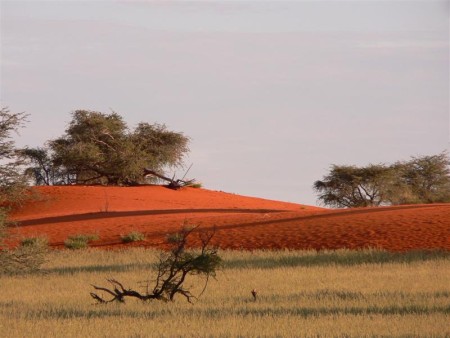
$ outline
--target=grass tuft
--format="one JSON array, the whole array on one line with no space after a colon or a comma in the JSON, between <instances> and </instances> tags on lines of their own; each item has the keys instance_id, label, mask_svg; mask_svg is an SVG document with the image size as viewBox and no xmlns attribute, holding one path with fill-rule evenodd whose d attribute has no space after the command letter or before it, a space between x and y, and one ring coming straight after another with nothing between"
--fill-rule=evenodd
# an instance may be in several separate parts
<instances>
[{"instance_id":1,"label":"grass tuft","mask_svg":"<svg viewBox=\"0 0 450 338\"><path fill-rule=\"evenodd\" d=\"M24 238L20 243L21 246L24 247L47 247L48 245L48 239L45 237L30 237L28 238Z\"/></svg>"},{"instance_id":2,"label":"grass tuft","mask_svg":"<svg viewBox=\"0 0 450 338\"><path fill-rule=\"evenodd\" d=\"M69 236L68 238L64 243L65 247L73 250L87 248L90 241L98 240L99 236L95 234L77 234L79 235Z\"/></svg>"},{"instance_id":3,"label":"grass tuft","mask_svg":"<svg viewBox=\"0 0 450 338\"><path fill-rule=\"evenodd\" d=\"M142 233L136 231L132 231L134 232L131 232L126 235L121 236L121 239L123 243L126 243L137 242L145 240L145 235Z\"/></svg>"}]
</instances>

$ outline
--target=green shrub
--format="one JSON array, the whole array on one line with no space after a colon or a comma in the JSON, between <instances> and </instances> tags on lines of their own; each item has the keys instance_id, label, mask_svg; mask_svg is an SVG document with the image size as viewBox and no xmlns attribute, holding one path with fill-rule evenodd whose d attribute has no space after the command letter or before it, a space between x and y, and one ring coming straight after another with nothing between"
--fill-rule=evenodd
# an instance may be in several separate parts
<instances>
[{"instance_id":1,"label":"green shrub","mask_svg":"<svg viewBox=\"0 0 450 338\"><path fill-rule=\"evenodd\" d=\"M23 247L47 247L48 245L48 239L45 237L28 237L30 238L25 238L21 241L20 245Z\"/></svg>"},{"instance_id":2,"label":"green shrub","mask_svg":"<svg viewBox=\"0 0 450 338\"><path fill-rule=\"evenodd\" d=\"M194 183L191 185L190 186L194 188L202 188L203 185L201 184L203 183L197 182L195 183Z\"/></svg>"},{"instance_id":3,"label":"green shrub","mask_svg":"<svg viewBox=\"0 0 450 338\"><path fill-rule=\"evenodd\" d=\"M78 234L80 235L69 236L67 240L64 243L65 247L71 249L82 249L88 247L88 244L92 241L96 240L100 237L99 236L95 234Z\"/></svg>"},{"instance_id":4,"label":"green shrub","mask_svg":"<svg viewBox=\"0 0 450 338\"><path fill-rule=\"evenodd\" d=\"M20 245L14 249L4 248L0 250L0 274L18 274L29 273L38 271L43 263L45 263L45 257L48 251L48 242L46 238L42 237L37 237L33 238L27 238L21 241Z\"/></svg>"},{"instance_id":5,"label":"green shrub","mask_svg":"<svg viewBox=\"0 0 450 338\"><path fill-rule=\"evenodd\" d=\"M121 239L123 243L125 243L136 242L145 240L145 235L142 233L134 231L135 232L130 232L129 234L121 236Z\"/></svg>"}]
</instances>

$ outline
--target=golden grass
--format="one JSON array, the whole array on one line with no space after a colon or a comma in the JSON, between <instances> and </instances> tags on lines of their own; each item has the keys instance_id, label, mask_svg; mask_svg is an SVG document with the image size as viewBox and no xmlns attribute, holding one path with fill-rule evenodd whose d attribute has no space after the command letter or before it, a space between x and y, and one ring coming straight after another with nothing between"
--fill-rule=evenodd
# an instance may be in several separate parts
<instances>
[{"instance_id":1,"label":"golden grass","mask_svg":"<svg viewBox=\"0 0 450 338\"><path fill-rule=\"evenodd\" d=\"M181 298L173 303L129 301L125 304L94 305L89 293L92 289L89 284L106 285L105 278L113 276L131 288L139 288L149 275L149 267L158 254L151 250L132 249L120 252L93 250L52 252L42 274L0 277L0 332L2 337L233 337L241 336L257 337L349 336L353 337L376 336L429 336L444 337L450 335L450 260L448 254L426 254L422 253L396 254L375 251L353 252L349 251L329 252L223 252L225 264L217 279L211 281L206 292L196 304L190 305ZM260 297L254 302L250 293L256 287ZM203 286L199 284L192 287L199 293Z\"/></svg>"}]
</instances>

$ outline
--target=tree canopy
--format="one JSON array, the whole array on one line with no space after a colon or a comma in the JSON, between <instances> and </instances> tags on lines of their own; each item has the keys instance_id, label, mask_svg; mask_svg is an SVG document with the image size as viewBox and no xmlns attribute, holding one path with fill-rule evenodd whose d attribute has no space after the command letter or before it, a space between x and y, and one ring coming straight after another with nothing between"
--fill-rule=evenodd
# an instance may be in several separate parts
<instances>
[{"instance_id":1,"label":"tree canopy","mask_svg":"<svg viewBox=\"0 0 450 338\"><path fill-rule=\"evenodd\" d=\"M78 110L72 113L72 119L67 128L64 135L48 142L47 154L42 148L29 149L24 153L35 166L29 168L29 173L33 174L36 184L58 184L71 183L90 184L131 185L149 182L145 175L145 169L150 168L157 171L162 171L166 168L180 166L183 162L183 158L188 151L189 138L182 133L168 130L164 124L152 124L141 122L134 130L130 130L120 115L116 113L107 114L99 112L83 110Z\"/></svg>"},{"instance_id":2,"label":"tree canopy","mask_svg":"<svg viewBox=\"0 0 450 338\"><path fill-rule=\"evenodd\" d=\"M12 138L12 133L17 133L19 128L25 124L26 114L22 113L11 113L8 108L1 108L0 113L0 254L1 263L5 263L3 261L5 250L3 240L6 236L7 213L8 209L23 200L24 195L23 193L26 188L26 179L21 173L22 158L19 155L19 151L16 147L14 140Z\"/></svg>"},{"instance_id":3,"label":"tree canopy","mask_svg":"<svg viewBox=\"0 0 450 338\"><path fill-rule=\"evenodd\" d=\"M450 160L448 154L444 152L437 155L417 157L412 157L410 161L397 162L391 165L379 164L362 167L339 165L332 165L329 174L325 175L322 180L314 182L314 189L318 194L319 201L325 205L333 207L361 207L417 203L450 202Z\"/></svg>"},{"instance_id":4,"label":"tree canopy","mask_svg":"<svg viewBox=\"0 0 450 338\"><path fill-rule=\"evenodd\" d=\"M11 113L8 108L2 108L0 111L0 206L4 205L5 202L11 203L20 201L23 196L23 191L26 186L26 180L21 171L21 166L23 165L23 161L12 137L14 133L18 133L18 130L22 127L25 122L27 114L21 113Z\"/></svg>"},{"instance_id":5,"label":"tree canopy","mask_svg":"<svg viewBox=\"0 0 450 338\"><path fill-rule=\"evenodd\" d=\"M27 180L22 171L23 159L21 155L21 151L17 148L12 137L22 127L25 122L27 114L21 113L12 113L6 108L0 109L0 274L8 274L25 272L37 270L44 261L44 256L46 252L46 248L41 244L26 246L21 246L13 250L9 249L4 240L9 237L7 229L8 220L7 215L9 209L24 201L29 195L24 193L27 188Z\"/></svg>"},{"instance_id":6,"label":"tree canopy","mask_svg":"<svg viewBox=\"0 0 450 338\"><path fill-rule=\"evenodd\" d=\"M367 167L361 168L354 166L344 166L332 165L330 173L321 180L314 182L314 188L319 194L319 199L326 205L334 207L357 207L378 206L386 202L386 195L389 185L392 180L392 171L388 168L382 165L370 165Z\"/></svg>"},{"instance_id":7,"label":"tree canopy","mask_svg":"<svg viewBox=\"0 0 450 338\"><path fill-rule=\"evenodd\" d=\"M410 191L412 202L424 203L445 202L450 201L450 159L447 153L444 152L437 155L414 157L408 162L400 162L392 166L399 171L400 185L406 186Z\"/></svg>"}]
</instances>

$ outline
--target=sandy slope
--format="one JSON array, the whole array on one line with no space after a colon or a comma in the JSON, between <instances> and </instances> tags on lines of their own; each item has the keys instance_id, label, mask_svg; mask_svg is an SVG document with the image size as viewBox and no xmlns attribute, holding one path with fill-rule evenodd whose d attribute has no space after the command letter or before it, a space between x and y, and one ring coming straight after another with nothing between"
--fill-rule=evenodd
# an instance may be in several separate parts
<instances>
[{"instance_id":1,"label":"sandy slope","mask_svg":"<svg viewBox=\"0 0 450 338\"><path fill-rule=\"evenodd\" d=\"M38 187L39 198L12 213L12 218L20 224L10 230L19 238L46 234L52 246L61 247L68 235L87 233L97 233L101 239L92 245L108 248L121 248L120 235L135 231L146 233L147 241L134 245L161 246L167 233L178 229L182 224L199 225L203 228L216 227L215 241L223 248L266 249L284 248L295 249L327 249L377 247L393 251L400 251L416 249L450 249L450 204L420 205L377 208L334 210L248 197L202 189L187 188L177 191L158 186L128 187L70 186L66 187Z\"/></svg>"}]
</instances>

